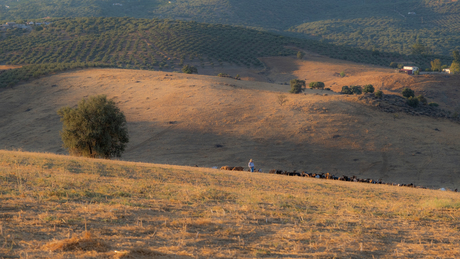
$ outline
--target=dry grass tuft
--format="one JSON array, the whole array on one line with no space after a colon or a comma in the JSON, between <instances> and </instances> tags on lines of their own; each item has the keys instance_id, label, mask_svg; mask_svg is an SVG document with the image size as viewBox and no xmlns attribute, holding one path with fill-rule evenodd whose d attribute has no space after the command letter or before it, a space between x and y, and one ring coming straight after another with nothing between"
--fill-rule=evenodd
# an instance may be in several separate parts
<instances>
[{"instance_id":1,"label":"dry grass tuft","mask_svg":"<svg viewBox=\"0 0 460 259\"><path fill-rule=\"evenodd\" d=\"M60 251L64 251L68 252L73 251L87 251L106 252L110 249L109 245L102 241L98 239L95 235L88 231L85 231L81 237L73 237L68 239L53 241L43 246L43 249L48 250L53 252Z\"/></svg>"},{"instance_id":2,"label":"dry grass tuft","mask_svg":"<svg viewBox=\"0 0 460 259\"><path fill-rule=\"evenodd\" d=\"M117 259L128 258L158 258L162 254L157 252L142 248L137 248L130 251L124 251L116 252L116 255L113 257Z\"/></svg>"}]
</instances>

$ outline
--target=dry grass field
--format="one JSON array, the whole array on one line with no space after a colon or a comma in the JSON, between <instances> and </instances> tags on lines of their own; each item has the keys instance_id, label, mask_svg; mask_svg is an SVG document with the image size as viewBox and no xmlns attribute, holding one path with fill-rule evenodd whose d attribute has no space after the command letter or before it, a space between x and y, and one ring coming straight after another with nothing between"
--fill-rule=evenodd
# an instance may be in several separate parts
<instances>
[{"instance_id":1,"label":"dry grass field","mask_svg":"<svg viewBox=\"0 0 460 259\"><path fill-rule=\"evenodd\" d=\"M384 258L460 258L460 202L458 193L410 188L243 172L235 172L193 167L89 159L51 154L4 151L0 151L0 258Z\"/></svg>"}]
</instances>

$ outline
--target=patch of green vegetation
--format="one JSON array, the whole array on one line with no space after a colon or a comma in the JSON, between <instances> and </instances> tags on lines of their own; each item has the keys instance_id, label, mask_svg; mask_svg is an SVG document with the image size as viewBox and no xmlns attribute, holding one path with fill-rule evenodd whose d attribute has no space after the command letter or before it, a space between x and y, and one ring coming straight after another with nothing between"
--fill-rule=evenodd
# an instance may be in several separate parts
<instances>
[{"instance_id":1,"label":"patch of green vegetation","mask_svg":"<svg viewBox=\"0 0 460 259\"><path fill-rule=\"evenodd\" d=\"M410 54L412 46L421 39L431 53L447 55L451 50L460 47L460 36L458 32L460 25L460 1L442 1L421 0L393 1L351 0L345 2L338 2L334 0L314 1L294 0L287 2L272 0L254 0L250 1L236 0L127 0L111 1L82 0L77 3L67 0L24 0L18 1L0 0L0 20L22 22L45 17L112 17L163 18L185 20L210 23L228 24L277 31L288 31L328 41L332 43L363 48L369 50ZM23 29L9 32L20 35Z\"/></svg>"},{"instance_id":2,"label":"patch of green vegetation","mask_svg":"<svg viewBox=\"0 0 460 259\"><path fill-rule=\"evenodd\" d=\"M331 45L320 41L282 36L278 34L228 25L154 19L114 18L101 18L64 18L48 19L51 24L44 26L42 30L33 30L29 33L12 34L0 40L0 63L15 65L29 65L19 69L9 70L0 74L0 87L6 87L51 73L72 69L90 67L113 67L134 69L161 70L183 67L184 63L199 64L203 67L228 64L246 67L263 67L259 57L297 55L291 47L299 48L333 58L384 66L396 61L415 64L423 69L429 67L432 60L439 59L442 64L451 64L453 59L449 56L431 55L427 53L409 55Z\"/></svg>"}]
</instances>

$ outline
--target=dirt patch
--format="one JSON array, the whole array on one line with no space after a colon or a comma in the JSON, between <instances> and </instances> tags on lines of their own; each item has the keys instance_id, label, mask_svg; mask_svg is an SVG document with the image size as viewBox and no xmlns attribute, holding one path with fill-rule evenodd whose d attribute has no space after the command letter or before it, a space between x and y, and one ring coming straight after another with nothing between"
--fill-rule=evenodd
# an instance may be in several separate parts
<instances>
[{"instance_id":1,"label":"dirt patch","mask_svg":"<svg viewBox=\"0 0 460 259\"><path fill-rule=\"evenodd\" d=\"M17 65L0 65L0 70L4 70L13 69L20 68L23 66Z\"/></svg>"}]
</instances>

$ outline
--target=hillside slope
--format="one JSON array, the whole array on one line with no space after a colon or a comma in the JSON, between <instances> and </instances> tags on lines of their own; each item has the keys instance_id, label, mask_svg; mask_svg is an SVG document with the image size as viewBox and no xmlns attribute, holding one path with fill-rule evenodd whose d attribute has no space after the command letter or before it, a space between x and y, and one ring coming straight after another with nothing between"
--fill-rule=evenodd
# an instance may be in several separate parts
<instances>
[{"instance_id":1,"label":"hillside slope","mask_svg":"<svg viewBox=\"0 0 460 259\"><path fill-rule=\"evenodd\" d=\"M94 94L105 94L114 99L127 117L131 140L123 157L124 160L184 165L215 166L244 166L250 158L254 159L257 167L266 172L270 169L301 170L351 175L380 179L390 182L412 183L429 187L448 187L454 189L460 186L458 163L460 144L458 133L458 124L442 119L383 113L370 106L364 105L354 97L336 95L329 91L307 90L305 95L288 95L289 86L277 84L195 75L159 72L101 69L93 69L59 74L43 78L9 89L2 90L0 110L1 131L0 144L3 149L19 148L29 151L64 153L59 136L61 126L56 110L63 106L75 106L80 99ZM286 92L287 103L281 106L278 102L279 96Z\"/></svg>"},{"instance_id":2,"label":"hillside slope","mask_svg":"<svg viewBox=\"0 0 460 259\"><path fill-rule=\"evenodd\" d=\"M20 257L24 254L34 258L177 258L181 259L202 258L328 258L332 257L351 258L434 257L455 258L460 257L458 227L460 216L459 194L453 192L381 185L243 172L233 172L202 168L103 160L0 150L0 210L2 243L0 257L10 258Z\"/></svg>"},{"instance_id":3,"label":"hillside slope","mask_svg":"<svg viewBox=\"0 0 460 259\"><path fill-rule=\"evenodd\" d=\"M301 36L313 37L338 44L343 44L356 47L409 54L414 43L420 41L428 47L432 53L447 55L454 49L460 47L460 39L457 32L460 26L459 18L460 2L447 0L437 1L424 0L392 1L350 0L345 3L334 0L316 1L293 0L288 2L272 0L254 0L248 1L236 0L122 0L115 2L105 0L101 1L89 0L80 1L34 0L0 0L0 20L20 20L40 19L46 17L111 17L164 18L211 23L217 23L262 28L267 30L296 32Z\"/></svg>"}]
</instances>

